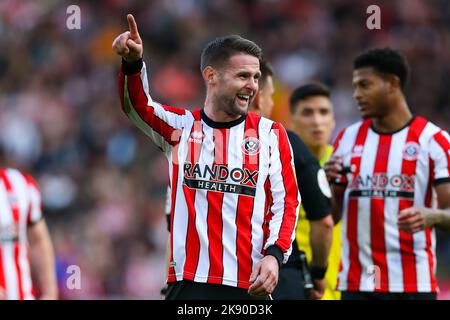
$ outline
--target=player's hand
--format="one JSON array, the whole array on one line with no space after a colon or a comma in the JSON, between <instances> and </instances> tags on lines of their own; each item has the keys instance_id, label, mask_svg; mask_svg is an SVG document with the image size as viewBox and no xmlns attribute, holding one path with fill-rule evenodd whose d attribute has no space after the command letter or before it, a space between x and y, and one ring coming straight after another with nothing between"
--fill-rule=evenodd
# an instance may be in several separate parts
<instances>
[{"instance_id":1,"label":"player's hand","mask_svg":"<svg viewBox=\"0 0 450 320\"><path fill-rule=\"evenodd\" d=\"M143 57L143 48L142 41L139 35L137 25L133 15L129 14L128 13L127 18L129 27L129 31L127 31L121 34L114 40L112 45L113 49L116 53L124 58L128 62L135 62Z\"/></svg>"},{"instance_id":2,"label":"player's hand","mask_svg":"<svg viewBox=\"0 0 450 320\"><path fill-rule=\"evenodd\" d=\"M333 181L342 177L343 169L343 162L341 157L335 155L331 157L329 161L325 163L324 168L327 178L329 181Z\"/></svg>"},{"instance_id":3,"label":"player's hand","mask_svg":"<svg viewBox=\"0 0 450 320\"><path fill-rule=\"evenodd\" d=\"M254 269L250 277L250 283L252 283L248 290L249 294L257 296L264 296L272 293L277 285L278 280L279 268L277 259L273 256L267 255L256 264Z\"/></svg>"},{"instance_id":4,"label":"player's hand","mask_svg":"<svg viewBox=\"0 0 450 320\"><path fill-rule=\"evenodd\" d=\"M6 291L1 285L0 288L0 300L6 300L7 296L6 298Z\"/></svg>"},{"instance_id":5,"label":"player's hand","mask_svg":"<svg viewBox=\"0 0 450 320\"><path fill-rule=\"evenodd\" d=\"M309 294L309 298L313 300L317 300L322 298L324 294L325 290L325 287L326 283L325 278L321 279L314 279L313 278L314 288L310 290Z\"/></svg>"},{"instance_id":6,"label":"player's hand","mask_svg":"<svg viewBox=\"0 0 450 320\"><path fill-rule=\"evenodd\" d=\"M57 300L58 298L59 297L55 294L42 294L39 298L39 300Z\"/></svg>"},{"instance_id":7,"label":"player's hand","mask_svg":"<svg viewBox=\"0 0 450 320\"><path fill-rule=\"evenodd\" d=\"M418 208L413 207L402 210L399 214L398 219L398 224L399 228L405 232L410 233L415 233L423 230L434 225L435 223L435 215L433 214L433 210L426 208Z\"/></svg>"}]
</instances>

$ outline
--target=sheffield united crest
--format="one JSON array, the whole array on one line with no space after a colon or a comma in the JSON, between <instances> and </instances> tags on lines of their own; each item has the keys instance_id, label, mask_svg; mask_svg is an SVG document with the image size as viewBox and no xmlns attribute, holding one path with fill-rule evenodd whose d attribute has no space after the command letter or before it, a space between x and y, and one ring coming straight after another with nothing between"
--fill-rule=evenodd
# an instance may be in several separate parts
<instances>
[{"instance_id":1,"label":"sheffield united crest","mask_svg":"<svg viewBox=\"0 0 450 320\"><path fill-rule=\"evenodd\" d=\"M242 150L246 155L250 155L250 156L258 154L260 150L260 143L258 139L254 137L248 137L244 139L241 145L242 149Z\"/></svg>"}]
</instances>

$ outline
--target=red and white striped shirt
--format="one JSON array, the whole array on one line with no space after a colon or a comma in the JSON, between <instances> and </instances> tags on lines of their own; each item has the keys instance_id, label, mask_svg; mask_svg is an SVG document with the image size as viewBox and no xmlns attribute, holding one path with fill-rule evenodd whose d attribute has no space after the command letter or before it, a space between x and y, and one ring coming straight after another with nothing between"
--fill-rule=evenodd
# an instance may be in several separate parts
<instances>
[{"instance_id":1,"label":"red and white striped shirt","mask_svg":"<svg viewBox=\"0 0 450 320\"><path fill-rule=\"evenodd\" d=\"M341 132L335 142L335 154L343 157L344 167L352 167L352 173L347 173L340 182L347 184L344 196L342 230L342 255L338 286L338 290L355 291L399 292L438 292L436 280L435 231L431 228L412 234L405 233L398 228L397 218L400 211L409 207L435 207L436 198L434 194L433 185L444 182L450 182L450 139L448 134L422 117L415 117L406 127L392 134L383 134L375 132L372 128L370 119L353 125Z\"/></svg>"},{"instance_id":2,"label":"red and white striped shirt","mask_svg":"<svg viewBox=\"0 0 450 320\"><path fill-rule=\"evenodd\" d=\"M227 123L218 123L211 120L200 110L191 111L162 105L152 100L149 94L145 63L137 74L126 75L121 71L119 78L119 88L123 109L134 124L146 134L164 151L169 163L171 194L171 221L170 244L171 252L168 282L188 280L248 288L250 275L254 266L262 258L266 251L275 248L285 262L290 254L300 200L294 173L292 152L285 130L280 124L250 113L240 119Z\"/></svg>"},{"instance_id":3,"label":"red and white striped shirt","mask_svg":"<svg viewBox=\"0 0 450 320\"><path fill-rule=\"evenodd\" d=\"M31 275L27 238L27 227L31 224L38 222L42 217L40 192L36 183L29 175L23 174L19 171L15 169L0 169L0 289L5 290L7 299L15 300L20 299L34 299Z\"/></svg>"}]
</instances>

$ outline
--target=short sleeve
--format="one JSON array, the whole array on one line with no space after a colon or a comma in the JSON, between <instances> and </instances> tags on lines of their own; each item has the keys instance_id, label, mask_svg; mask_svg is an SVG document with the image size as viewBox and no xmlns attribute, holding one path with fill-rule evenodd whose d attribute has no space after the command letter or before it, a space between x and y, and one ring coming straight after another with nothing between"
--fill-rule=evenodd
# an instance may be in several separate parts
<instances>
[{"instance_id":1,"label":"short sleeve","mask_svg":"<svg viewBox=\"0 0 450 320\"><path fill-rule=\"evenodd\" d=\"M450 137L447 132L442 130L435 134L432 138L430 142L429 149L429 155L433 165L434 171L434 178L433 182L435 185L441 183L446 182L450 182L450 170L449 166L450 162Z\"/></svg>"}]
</instances>

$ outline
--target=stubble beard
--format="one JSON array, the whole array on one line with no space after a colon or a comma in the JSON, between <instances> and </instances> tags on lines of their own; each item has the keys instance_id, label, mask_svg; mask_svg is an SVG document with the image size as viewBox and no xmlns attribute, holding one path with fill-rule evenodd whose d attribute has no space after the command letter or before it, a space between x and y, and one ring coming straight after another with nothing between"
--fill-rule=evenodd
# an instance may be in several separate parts
<instances>
[{"instance_id":1,"label":"stubble beard","mask_svg":"<svg viewBox=\"0 0 450 320\"><path fill-rule=\"evenodd\" d=\"M241 116L246 115L248 111L249 104L248 102L247 108L243 109L237 106L235 99L230 99L227 103L227 107L225 111L228 115L233 116Z\"/></svg>"},{"instance_id":2,"label":"stubble beard","mask_svg":"<svg viewBox=\"0 0 450 320\"><path fill-rule=\"evenodd\" d=\"M247 107L244 109L239 107L236 102L236 98L222 97L221 99L217 96L216 102L219 107L221 111L228 115L228 116L233 117L243 116L247 114L250 103L248 103Z\"/></svg>"}]
</instances>

